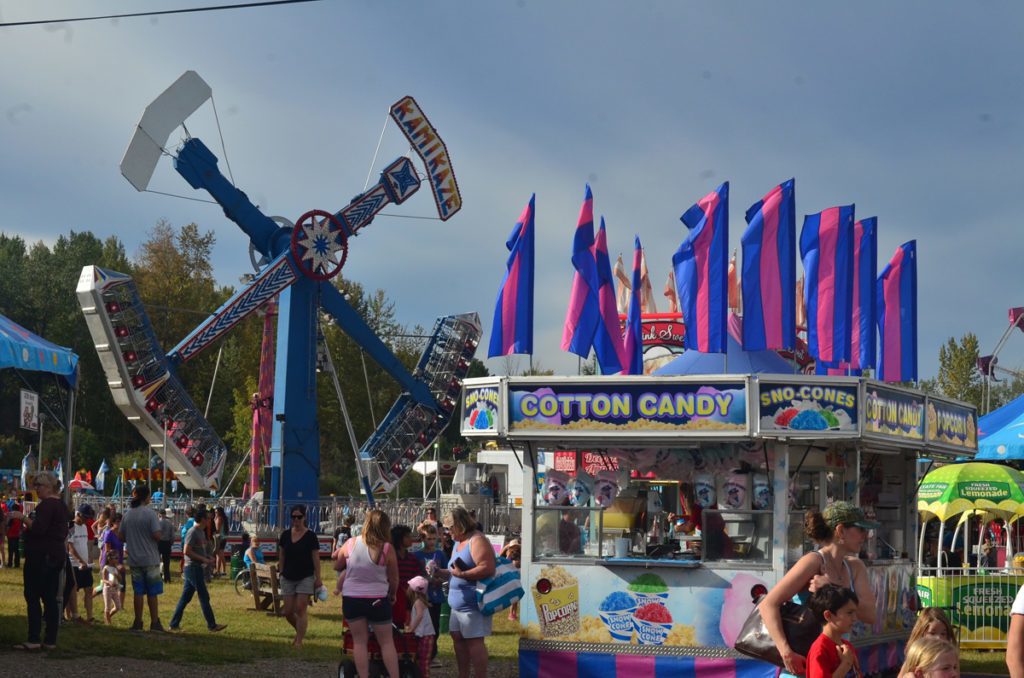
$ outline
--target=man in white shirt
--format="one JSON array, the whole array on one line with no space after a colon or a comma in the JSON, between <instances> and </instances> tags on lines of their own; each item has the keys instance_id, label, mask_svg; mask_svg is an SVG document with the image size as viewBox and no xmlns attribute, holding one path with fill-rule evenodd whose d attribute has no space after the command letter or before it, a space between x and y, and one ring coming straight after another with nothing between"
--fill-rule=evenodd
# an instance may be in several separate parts
<instances>
[{"instance_id":1,"label":"man in white shirt","mask_svg":"<svg viewBox=\"0 0 1024 678\"><path fill-rule=\"evenodd\" d=\"M88 528L80 511L76 511L73 524L69 532L67 546L70 557L77 589L84 593L84 604L86 615L86 623L93 623L93 584L92 565L89 558L89 549Z\"/></svg>"},{"instance_id":2,"label":"man in white shirt","mask_svg":"<svg viewBox=\"0 0 1024 678\"><path fill-rule=\"evenodd\" d=\"M1005 656L1010 678L1024 678L1024 586L1022 586L1017 595L1011 609L1010 623L1007 635L1008 644Z\"/></svg>"}]
</instances>

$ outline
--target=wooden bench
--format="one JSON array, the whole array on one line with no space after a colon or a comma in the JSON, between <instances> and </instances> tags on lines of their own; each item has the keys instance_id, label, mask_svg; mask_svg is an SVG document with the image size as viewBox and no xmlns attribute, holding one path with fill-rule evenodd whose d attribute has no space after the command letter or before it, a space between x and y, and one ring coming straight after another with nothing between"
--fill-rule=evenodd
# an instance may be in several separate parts
<instances>
[{"instance_id":1,"label":"wooden bench","mask_svg":"<svg viewBox=\"0 0 1024 678\"><path fill-rule=\"evenodd\" d=\"M250 567L250 584L254 599L254 603L256 611L266 611L271 615L278 616L282 615L282 602L279 587L278 571L276 565L253 563Z\"/></svg>"}]
</instances>

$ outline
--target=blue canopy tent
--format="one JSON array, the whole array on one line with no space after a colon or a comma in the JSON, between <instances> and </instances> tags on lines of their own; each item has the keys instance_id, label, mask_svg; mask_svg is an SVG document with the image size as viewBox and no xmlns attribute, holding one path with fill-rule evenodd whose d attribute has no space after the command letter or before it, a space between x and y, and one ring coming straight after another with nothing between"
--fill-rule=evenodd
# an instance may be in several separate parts
<instances>
[{"instance_id":1,"label":"blue canopy tent","mask_svg":"<svg viewBox=\"0 0 1024 678\"><path fill-rule=\"evenodd\" d=\"M691 350L686 352L671 362L656 370L653 374L667 376L707 374L756 374L761 373L784 374L797 374L799 369L774 351L745 351L741 344L742 329L741 322L735 315L730 314L728 326L727 354L706 354Z\"/></svg>"},{"instance_id":2,"label":"blue canopy tent","mask_svg":"<svg viewBox=\"0 0 1024 678\"><path fill-rule=\"evenodd\" d=\"M978 418L979 441L992 434L997 432L1005 427L1024 414L1024 395L1022 395L999 408L985 415Z\"/></svg>"},{"instance_id":3,"label":"blue canopy tent","mask_svg":"<svg viewBox=\"0 0 1024 678\"><path fill-rule=\"evenodd\" d=\"M66 428L67 433L65 455L63 466L64 472L70 472L74 412L78 373L78 356L69 348L59 346L34 334L5 316L0 315L0 369L12 368L18 371L37 371L55 374L64 382L69 391ZM68 482L64 482L66 500L69 496Z\"/></svg>"}]
</instances>

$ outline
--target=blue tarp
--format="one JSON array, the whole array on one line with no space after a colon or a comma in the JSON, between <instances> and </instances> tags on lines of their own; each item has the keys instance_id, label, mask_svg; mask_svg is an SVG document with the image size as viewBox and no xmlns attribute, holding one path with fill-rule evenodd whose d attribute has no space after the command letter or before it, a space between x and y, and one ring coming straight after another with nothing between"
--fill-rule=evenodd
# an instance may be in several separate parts
<instances>
[{"instance_id":1,"label":"blue tarp","mask_svg":"<svg viewBox=\"0 0 1024 678\"><path fill-rule=\"evenodd\" d=\"M736 374L756 374L760 373L783 374L794 374L798 372L797 368L774 351L744 351L738 338L742 335L741 326L737 317L731 314L728 325L727 354L706 354L690 350L654 372L655 375L671 376L678 375Z\"/></svg>"},{"instance_id":2,"label":"blue tarp","mask_svg":"<svg viewBox=\"0 0 1024 678\"><path fill-rule=\"evenodd\" d=\"M990 435L999 431L1019 417L1024 413L1024 395L1021 395L1003 406L985 415L978 418L979 441Z\"/></svg>"},{"instance_id":3,"label":"blue tarp","mask_svg":"<svg viewBox=\"0 0 1024 678\"><path fill-rule=\"evenodd\" d=\"M62 376L72 386L76 385L78 357L71 349L54 344L32 333L4 316L0 315L0 369L7 368L49 372Z\"/></svg>"}]
</instances>

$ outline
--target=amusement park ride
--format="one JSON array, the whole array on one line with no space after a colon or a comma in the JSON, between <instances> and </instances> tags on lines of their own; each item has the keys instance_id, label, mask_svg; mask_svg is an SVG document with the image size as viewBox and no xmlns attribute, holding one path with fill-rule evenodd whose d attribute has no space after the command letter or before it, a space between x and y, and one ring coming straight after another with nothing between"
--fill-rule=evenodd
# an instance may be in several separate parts
<instances>
[{"instance_id":1,"label":"amusement park ride","mask_svg":"<svg viewBox=\"0 0 1024 678\"><path fill-rule=\"evenodd\" d=\"M117 405L153 447L164 447L166 462L186 488L219 490L228 450L182 386L175 370L218 340L243 319L277 298L277 340L273 394L259 394L273 409L273 426L269 456L270 478L269 499L283 503L313 501L319 497L320 449L316 383L317 349L324 350L318 315L323 311L405 389L378 428L357 452L357 465L367 498L391 489L448 424L455 411L461 384L480 340L481 324L475 312L439 318L414 373L410 373L331 282L347 259L349 240L389 203L402 204L422 185L412 160L402 156L383 169L378 182L337 212L309 210L293 224L284 218L266 216L217 169L218 160L199 138L188 136L173 155L165 147L172 133L213 94L208 84L189 70L147 107L121 163L122 173L137 190L145 191L162 154L174 157L174 168L193 188L207 191L250 239L250 257L257 270L254 278L166 354L159 345L130 276L90 266L84 268L76 291ZM424 164L440 218L446 221L461 208L461 199L444 143L410 96L392 105L390 113Z\"/></svg>"}]
</instances>

